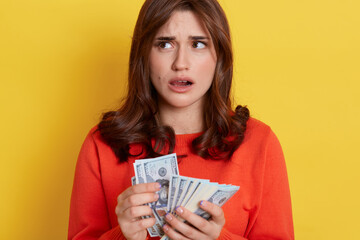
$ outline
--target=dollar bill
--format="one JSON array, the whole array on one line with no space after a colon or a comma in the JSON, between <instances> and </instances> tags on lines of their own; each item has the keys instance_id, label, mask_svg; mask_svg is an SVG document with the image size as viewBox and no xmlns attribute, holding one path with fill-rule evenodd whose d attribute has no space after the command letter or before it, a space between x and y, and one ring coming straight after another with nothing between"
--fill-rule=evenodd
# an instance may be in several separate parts
<instances>
[{"instance_id":1,"label":"dollar bill","mask_svg":"<svg viewBox=\"0 0 360 240\"><path fill-rule=\"evenodd\" d=\"M217 190L207 199L206 200L212 203L221 207L239 190L239 187L237 186L224 186L226 187L221 187ZM204 219L208 219L211 217L209 213L200 208L198 208L193 212L196 214L204 218Z\"/></svg>"},{"instance_id":2,"label":"dollar bill","mask_svg":"<svg viewBox=\"0 0 360 240\"><path fill-rule=\"evenodd\" d=\"M176 189L179 178L179 176L177 175L172 175L170 181L169 188L168 201L167 208L167 212L169 212L171 211L171 207L174 200Z\"/></svg>"},{"instance_id":3,"label":"dollar bill","mask_svg":"<svg viewBox=\"0 0 360 240\"><path fill-rule=\"evenodd\" d=\"M132 184L158 182L161 184L161 188L159 192L159 199L155 202L147 204L152 208L153 216L156 220L155 226L147 229L151 237L160 236L162 240L170 240L170 238L164 234L162 227L165 223L164 216L169 212L176 216L180 220L186 222L185 220L176 215L175 211L176 207L181 205L190 211L206 219L211 218L210 214L201 209L199 206L200 200L206 200L215 204L221 207L238 191L240 187L236 186L215 183L205 179L192 178L179 175L176 154L171 154L165 156L149 159L136 160L134 164L135 175L132 179ZM148 218L152 216L143 216L143 218Z\"/></svg>"},{"instance_id":4,"label":"dollar bill","mask_svg":"<svg viewBox=\"0 0 360 240\"><path fill-rule=\"evenodd\" d=\"M207 199L218 189L218 184L209 182L210 183L206 183L202 184L201 188L195 193L193 195L189 200L187 204L184 207L190 211L193 212L196 210L197 210L199 202L202 200Z\"/></svg>"},{"instance_id":5,"label":"dollar bill","mask_svg":"<svg viewBox=\"0 0 360 240\"><path fill-rule=\"evenodd\" d=\"M159 240L170 240L170 238L166 235L162 236L163 237Z\"/></svg>"},{"instance_id":6,"label":"dollar bill","mask_svg":"<svg viewBox=\"0 0 360 240\"><path fill-rule=\"evenodd\" d=\"M133 185L143 183L145 183L145 177L143 164L140 162L135 162L134 165L135 175L135 179L132 179ZM156 226L154 227L155 226L147 228L148 232L151 237L156 237L160 236L160 231ZM145 219L149 218L152 216L143 216L140 218Z\"/></svg>"},{"instance_id":7,"label":"dollar bill","mask_svg":"<svg viewBox=\"0 0 360 240\"><path fill-rule=\"evenodd\" d=\"M145 183L145 177L144 170L143 166L141 162L135 162L134 165L136 184Z\"/></svg>"},{"instance_id":8,"label":"dollar bill","mask_svg":"<svg viewBox=\"0 0 360 240\"><path fill-rule=\"evenodd\" d=\"M132 186L135 185L136 185L136 178L134 175L131 179Z\"/></svg>"},{"instance_id":9,"label":"dollar bill","mask_svg":"<svg viewBox=\"0 0 360 240\"><path fill-rule=\"evenodd\" d=\"M176 154L170 154L156 158L137 160L135 161L134 166L135 174L137 183L143 183L158 182L161 184L161 188L159 192L159 199L155 202L148 204L152 209L154 217L155 217L156 221L155 225L151 228L148 229L150 236L153 236L155 231L158 233L158 237L164 235L162 228L164 222L164 217L167 211L168 200L169 182L172 175L179 175Z\"/></svg>"},{"instance_id":10,"label":"dollar bill","mask_svg":"<svg viewBox=\"0 0 360 240\"><path fill-rule=\"evenodd\" d=\"M177 206L178 206L177 203L179 200L184 189L188 179L186 177L180 176L178 181L174 198L171 208L169 211L174 214L174 211Z\"/></svg>"},{"instance_id":11,"label":"dollar bill","mask_svg":"<svg viewBox=\"0 0 360 240\"><path fill-rule=\"evenodd\" d=\"M146 182L157 182L161 184L161 188L158 193L159 197L157 201L150 204L153 211L154 215L157 219L157 224L161 229L165 222L164 219L165 214L167 213L168 197L170 179L172 175L179 175L179 172L177 162L176 153L152 159L148 161L143 162L144 169Z\"/></svg>"},{"instance_id":12,"label":"dollar bill","mask_svg":"<svg viewBox=\"0 0 360 240\"><path fill-rule=\"evenodd\" d=\"M191 186L189 186L185 195L182 201L179 205L186 206L186 205L192 196L196 193L203 182L206 182L206 180L192 179L191 178L192 183Z\"/></svg>"},{"instance_id":13,"label":"dollar bill","mask_svg":"<svg viewBox=\"0 0 360 240\"><path fill-rule=\"evenodd\" d=\"M161 236L163 237L159 240L171 240L167 235L163 235L165 236Z\"/></svg>"}]
</instances>

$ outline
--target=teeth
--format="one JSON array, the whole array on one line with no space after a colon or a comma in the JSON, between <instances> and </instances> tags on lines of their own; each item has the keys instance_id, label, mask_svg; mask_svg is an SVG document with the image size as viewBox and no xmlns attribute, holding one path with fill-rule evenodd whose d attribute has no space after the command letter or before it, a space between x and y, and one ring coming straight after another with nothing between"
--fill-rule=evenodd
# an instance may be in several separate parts
<instances>
[{"instance_id":1,"label":"teeth","mask_svg":"<svg viewBox=\"0 0 360 240\"><path fill-rule=\"evenodd\" d=\"M192 82L184 80L177 80L175 82L174 80L171 84L173 85L180 86L188 86L192 85Z\"/></svg>"}]
</instances>

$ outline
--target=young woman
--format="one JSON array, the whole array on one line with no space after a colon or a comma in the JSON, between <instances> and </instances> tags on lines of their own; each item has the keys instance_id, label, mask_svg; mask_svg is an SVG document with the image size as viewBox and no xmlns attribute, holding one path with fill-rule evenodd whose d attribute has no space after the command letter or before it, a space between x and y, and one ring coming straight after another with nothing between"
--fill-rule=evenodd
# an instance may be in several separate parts
<instances>
[{"instance_id":1,"label":"young woman","mask_svg":"<svg viewBox=\"0 0 360 240\"><path fill-rule=\"evenodd\" d=\"M290 196L285 163L280 145L276 137L269 127L259 121L249 117L248 108L239 106L233 111L230 93L232 79L233 61L229 28L224 12L216 0L146 0L140 12L133 35L129 66L128 87L128 95L120 109L104 114L101 122L91 130L84 143L78 159L71 202L69 232L68 239L150 239L145 230L155 224L154 218L139 218L151 214L151 209L146 204L157 200L158 183L139 184L132 187L130 179L134 175L133 164L136 159L150 158L175 152L179 159L179 170L181 175L206 179L215 182L240 186L240 190L221 208L209 202L203 201L199 206L212 215L210 219L206 220L192 213L183 207L178 207L177 212L187 223L180 222L170 214L165 215L167 223L163 226L164 233L172 239L294 239Z\"/></svg>"}]
</instances>

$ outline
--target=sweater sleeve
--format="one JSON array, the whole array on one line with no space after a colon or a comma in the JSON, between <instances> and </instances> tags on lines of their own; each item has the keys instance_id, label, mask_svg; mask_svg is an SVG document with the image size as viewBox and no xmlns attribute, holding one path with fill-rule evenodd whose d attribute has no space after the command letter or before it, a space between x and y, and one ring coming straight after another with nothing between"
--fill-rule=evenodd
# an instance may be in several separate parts
<instances>
[{"instance_id":1,"label":"sweater sleeve","mask_svg":"<svg viewBox=\"0 0 360 240\"><path fill-rule=\"evenodd\" d=\"M106 201L102 184L99 164L99 160L97 148L91 132L90 131L83 144L79 154L75 172L73 187L70 206L70 211L68 235L68 239L79 239L83 240L98 239L106 240L125 239L119 227L119 226L111 228Z\"/></svg>"},{"instance_id":2,"label":"sweater sleeve","mask_svg":"<svg viewBox=\"0 0 360 240\"><path fill-rule=\"evenodd\" d=\"M292 216L290 193L285 161L280 144L274 133L270 131L265 151L266 156L263 178L263 184L258 214L255 222L247 237L248 239L265 240L277 239L278 240L290 240L294 239L293 223Z\"/></svg>"},{"instance_id":3,"label":"sweater sleeve","mask_svg":"<svg viewBox=\"0 0 360 240\"><path fill-rule=\"evenodd\" d=\"M234 234L227 230L228 229L223 228L218 239L216 240L247 240L247 239L241 236Z\"/></svg>"}]
</instances>

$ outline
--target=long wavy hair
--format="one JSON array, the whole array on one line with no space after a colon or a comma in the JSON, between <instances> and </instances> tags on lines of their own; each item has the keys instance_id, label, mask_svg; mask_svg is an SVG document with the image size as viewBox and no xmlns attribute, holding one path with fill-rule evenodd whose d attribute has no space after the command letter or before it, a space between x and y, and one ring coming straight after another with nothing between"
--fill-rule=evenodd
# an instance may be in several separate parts
<instances>
[{"instance_id":1,"label":"long wavy hair","mask_svg":"<svg viewBox=\"0 0 360 240\"><path fill-rule=\"evenodd\" d=\"M142 151L139 155L144 153L148 157L155 157L164 154L172 153L176 144L174 130L169 126L163 126L159 124L158 117L157 93L150 80L149 56L155 35L160 27L168 21L174 11L191 11L202 20L211 36L217 56L217 61L212 84L207 93L207 101L205 101L204 112L205 128L203 133L192 142L192 150L198 155L207 159L229 159L243 140L247 121L249 117L249 111L246 107L238 106L233 112L230 94L233 72L233 58L229 26L224 11L216 0L146 0L140 11L133 35L129 62L128 83L128 93L122 105L118 110L104 113L101 121L97 126L103 139L113 150L120 162L124 162L132 155L129 150L131 144L138 144L142 145Z\"/></svg>"}]
</instances>

